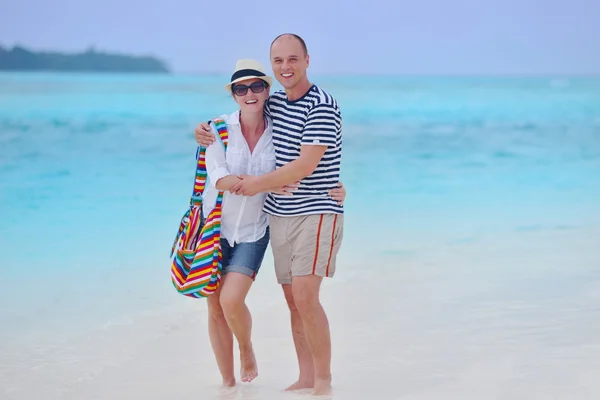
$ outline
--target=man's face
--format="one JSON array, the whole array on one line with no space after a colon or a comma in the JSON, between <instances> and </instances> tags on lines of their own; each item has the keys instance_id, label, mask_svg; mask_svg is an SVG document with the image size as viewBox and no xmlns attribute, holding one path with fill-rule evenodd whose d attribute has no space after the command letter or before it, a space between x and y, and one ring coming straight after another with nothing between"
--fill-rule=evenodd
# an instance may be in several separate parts
<instances>
[{"instance_id":1,"label":"man's face","mask_svg":"<svg viewBox=\"0 0 600 400\"><path fill-rule=\"evenodd\" d=\"M271 64L274 75L278 82L286 89L291 89L306 76L306 70L309 64L309 56L305 53L300 41L293 37L287 36L282 36L274 42L271 48Z\"/></svg>"}]
</instances>

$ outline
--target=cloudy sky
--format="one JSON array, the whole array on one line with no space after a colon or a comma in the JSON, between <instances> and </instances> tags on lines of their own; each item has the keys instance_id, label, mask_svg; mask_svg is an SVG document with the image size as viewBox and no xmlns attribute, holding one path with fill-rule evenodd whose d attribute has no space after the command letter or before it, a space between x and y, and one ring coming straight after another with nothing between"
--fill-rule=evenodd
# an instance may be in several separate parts
<instances>
[{"instance_id":1,"label":"cloudy sky","mask_svg":"<svg viewBox=\"0 0 600 400\"><path fill-rule=\"evenodd\" d=\"M351 5L349 0L257 1L137 0L0 0L0 46L11 47L18 44L36 50L82 51L93 45L98 50L154 55L166 60L175 72L229 72L237 58L256 58L267 64L269 45L273 37L282 32L295 32L306 38L312 59L312 71L317 73L406 74L600 74L600 0L367 0L359 0Z\"/></svg>"}]
</instances>

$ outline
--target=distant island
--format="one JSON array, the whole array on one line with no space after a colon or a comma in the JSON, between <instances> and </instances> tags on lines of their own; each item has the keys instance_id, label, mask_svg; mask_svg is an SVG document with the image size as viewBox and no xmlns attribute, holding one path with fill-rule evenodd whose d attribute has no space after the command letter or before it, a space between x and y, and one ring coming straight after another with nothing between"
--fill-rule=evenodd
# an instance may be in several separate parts
<instances>
[{"instance_id":1,"label":"distant island","mask_svg":"<svg viewBox=\"0 0 600 400\"><path fill-rule=\"evenodd\" d=\"M77 53L43 52L33 52L17 45L9 50L0 46L0 70L23 71L56 71L79 72L133 72L156 73L170 73L169 69L163 61L149 56L138 56L98 52L91 48L85 52Z\"/></svg>"}]
</instances>

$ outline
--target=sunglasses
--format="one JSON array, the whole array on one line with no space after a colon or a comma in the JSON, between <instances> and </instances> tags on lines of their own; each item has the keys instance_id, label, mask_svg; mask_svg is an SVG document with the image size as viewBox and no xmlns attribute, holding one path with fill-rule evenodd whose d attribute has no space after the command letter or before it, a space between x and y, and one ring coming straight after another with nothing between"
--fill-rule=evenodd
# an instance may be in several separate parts
<instances>
[{"instance_id":1,"label":"sunglasses","mask_svg":"<svg viewBox=\"0 0 600 400\"><path fill-rule=\"evenodd\" d=\"M263 92L267 85L265 82L261 81L257 81L249 85L245 85L241 84L239 85L235 85L232 89L232 91L235 95L239 96L243 96L247 94L249 88L250 89L251 89L253 93L259 93Z\"/></svg>"}]
</instances>

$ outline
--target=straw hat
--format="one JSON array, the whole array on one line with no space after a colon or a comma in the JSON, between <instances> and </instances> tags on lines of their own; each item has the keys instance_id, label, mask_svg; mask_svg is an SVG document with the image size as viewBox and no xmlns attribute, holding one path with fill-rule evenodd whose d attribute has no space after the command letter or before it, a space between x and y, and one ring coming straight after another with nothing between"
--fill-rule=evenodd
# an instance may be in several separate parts
<instances>
[{"instance_id":1,"label":"straw hat","mask_svg":"<svg viewBox=\"0 0 600 400\"><path fill-rule=\"evenodd\" d=\"M234 83L244 80L254 78L258 78L266 82L270 86L272 86L272 78L266 75L262 66L258 61L250 59L243 59L237 61L236 66L234 72L231 77L231 80L225 87L226 90L231 93L231 88Z\"/></svg>"}]
</instances>

